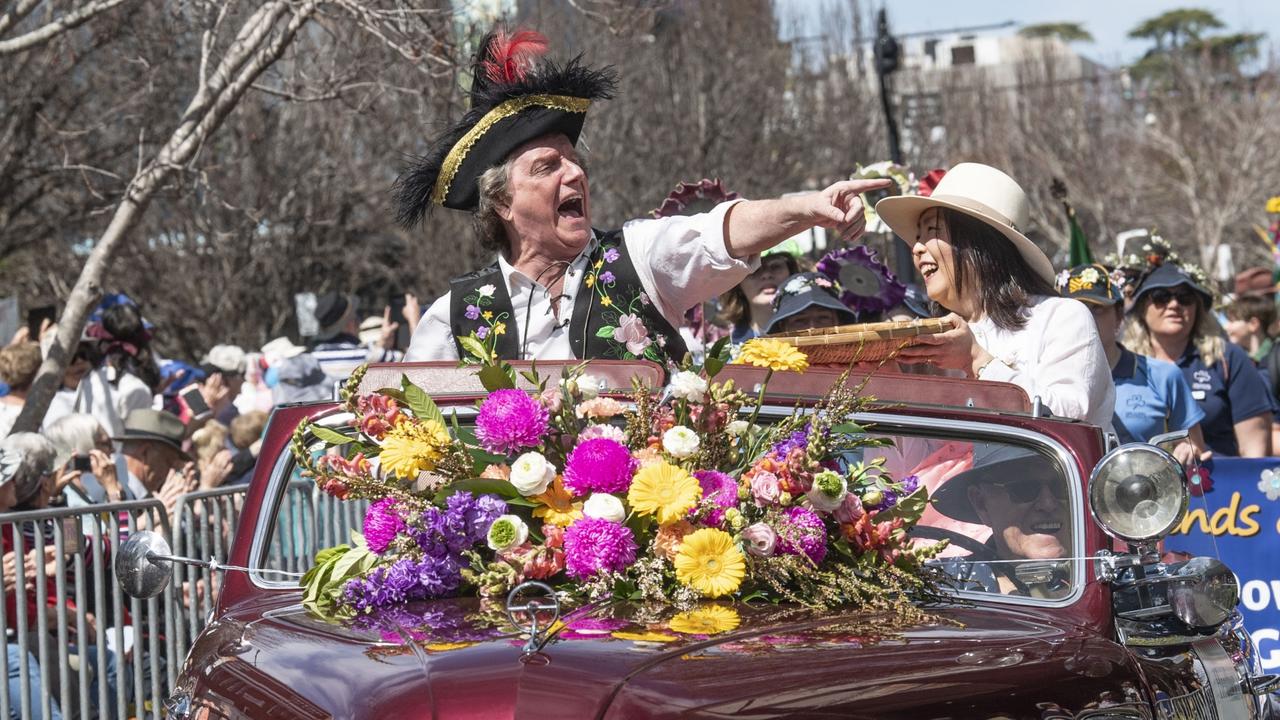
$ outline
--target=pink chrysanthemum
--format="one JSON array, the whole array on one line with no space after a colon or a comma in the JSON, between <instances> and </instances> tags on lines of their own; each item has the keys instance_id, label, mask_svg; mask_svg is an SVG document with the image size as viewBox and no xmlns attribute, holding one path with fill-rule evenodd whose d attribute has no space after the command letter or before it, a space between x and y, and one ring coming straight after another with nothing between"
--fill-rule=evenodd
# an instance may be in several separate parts
<instances>
[{"instance_id":1,"label":"pink chrysanthemum","mask_svg":"<svg viewBox=\"0 0 1280 720\"><path fill-rule=\"evenodd\" d=\"M738 487L733 478L726 474L715 470L699 470L692 473L701 485L703 501L701 505L709 508L705 517L708 524L719 526L723 523L724 511L735 506L738 498Z\"/></svg>"},{"instance_id":2,"label":"pink chrysanthemum","mask_svg":"<svg viewBox=\"0 0 1280 720\"><path fill-rule=\"evenodd\" d=\"M405 522L394 509L395 498L386 498L369 505L364 520L363 531L367 546L373 553L381 555L387 549L399 532L405 528Z\"/></svg>"},{"instance_id":3,"label":"pink chrysanthemum","mask_svg":"<svg viewBox=\"0 0 1280 720\"><path fill-rule=\"evenodd\" d=\"M612 439L601 437L580 442L567 457L564 475L564 486L576 495L584 495L590 492L617 493L627 493L636 467L636 462L626 447Z\"/></svg>"},{"instance_id":4,"label":"pink chrysanthemum","mask_svg":"<svg viewBox=\"0 0 1280 720\"><path fill-rule=\"evenodd\" d=\"M548 428L548 411L524 391L513 389L503 389L492 392L482 404L476 419L476 437L484 449L492 453L510 454L525 448L537 447Z\"/></svg>"},{"instance_id":5,"label":"pink chrysanthemum","mask_svg":"<svg viewBox=\"0 0 1280 720\"><path fill-rule=\"evenodd\" d=\"M601 572L619 572L635 562L637 547L632 531L624 525L603 519L584 517L573 524L565 531L564 540L566 571L569 577L580 580L590 578Z\"/></svg>"},{"instance_id":6,"label":"pink chrysanthemum","mask_svg":"<svg viewBox=\"0 0 1280 720\"><path fill-rule=\"evenodd\" d=\"M801 506L793 506L782 511L783 522L779 523L777 529L778 536L777 545L778 552L796 555L804 554L816 565L821 563L827 551L825 526L819 516L809 509Z\"/></svg>"}]
</instances>

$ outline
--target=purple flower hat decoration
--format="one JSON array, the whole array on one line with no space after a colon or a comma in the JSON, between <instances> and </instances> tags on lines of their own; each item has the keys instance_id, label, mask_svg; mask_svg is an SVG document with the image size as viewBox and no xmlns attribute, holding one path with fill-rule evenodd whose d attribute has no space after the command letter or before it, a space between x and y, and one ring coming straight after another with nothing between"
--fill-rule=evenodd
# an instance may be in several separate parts
<instances>
[{"instance_id":1,"label":"purple flower hat decoration","mask_svg":"<svg viewBox=\"0 0 1280 720\"><path fill-rule=\"evenodd\" d=\"M859 314L883 312L902 302L906 295L906 287L876 256L875 252L864 246L859 245L830 252L818 262L816 270L840 285L840 300Z\"/></svg>"}]
</instances>

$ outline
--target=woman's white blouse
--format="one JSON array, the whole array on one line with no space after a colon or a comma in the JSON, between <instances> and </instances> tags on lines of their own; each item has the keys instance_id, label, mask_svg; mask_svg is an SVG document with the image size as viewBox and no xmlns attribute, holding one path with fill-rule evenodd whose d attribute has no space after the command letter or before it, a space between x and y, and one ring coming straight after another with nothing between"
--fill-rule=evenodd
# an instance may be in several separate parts
<instances>
[{"instance_id":1,"label":"woman's white blouse","mask_svg":"<svg viewBox=\"0 0 1280 720\"><path fill-rule=\"evenodd\" d=\"M975 338L995 359L982 369L979 379L1014 383L1023 388L1032 399L1038 396L1054 415L1082 420L1103 428L1109 428L1113 417L1115 392L1109 365L1089 309L1077 300L1043 296L1032 299L1025 311L1028 321L1022 330L1008 331L1000 329L987 317L970 325Z\"/></svg>"}]
</instances>

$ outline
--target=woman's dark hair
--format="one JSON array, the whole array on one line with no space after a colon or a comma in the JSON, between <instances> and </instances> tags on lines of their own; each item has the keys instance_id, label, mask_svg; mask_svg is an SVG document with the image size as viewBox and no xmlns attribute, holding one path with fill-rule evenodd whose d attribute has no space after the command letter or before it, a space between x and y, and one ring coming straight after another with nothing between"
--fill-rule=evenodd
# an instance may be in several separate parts
<instances>
[{"instance_id":1,"label":"woman's dark hair","mask_svg":"<svg viewBox=\"0 0 1280 720\"><path fill-rule=\"evenodd\" d=\"M150 347L150 333L146 330L140 310L134 304L120 303L103 310L102 327L112 338L102 344L103 362L116 370L115 383L126 372L139 378L154 392L160 385L160 374Z\"/></svg>"},{"instance_id":2,"label":"woman's dark hair","mask_svg":"<svg viewBox=\"0 0 1280 720\"><path fill-rule=\"evenodd\" d=\"M717 318L719 322L734 326L750 322L750 304L739 284L719 296L719 312ZM787 278L800 272L799 260L791 253L784 253L788 271ZM765 261L771 258L761 258L762 266Z\"/></svg>"},{"instance_id":3,"label":"woman's dark hair","mask_svg":"<svg viewBox=\"0 0 1280 720\"><path fill-rule=\"evenodd\" d=\"M943 213L953 249L956 274L955 281L957 293L962 293L967 282L974 282L982 311L989 317L996 326L1006 331L1022 329L1028 321L1023 311L1033 296L1053 296L1057 294L1049 281L1041 277L1032 269L1012 242L992 226L969 215L943 207Z\"/></svg>"}]
</instances>

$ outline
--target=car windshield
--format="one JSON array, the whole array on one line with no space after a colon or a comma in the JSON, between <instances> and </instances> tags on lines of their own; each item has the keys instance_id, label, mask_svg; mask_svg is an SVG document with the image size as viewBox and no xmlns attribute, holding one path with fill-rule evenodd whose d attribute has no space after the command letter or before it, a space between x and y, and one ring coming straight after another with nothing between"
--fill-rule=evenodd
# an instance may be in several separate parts
<instances>
[{"instance_id":1,"label":"car windshield","mask_svg":"<svg viewBox=\"0 0 1280 720\"><path fill-rule=\"evenodd\" d=\"M866 451L865 461L883 457L888 474L898 479L914 475L933 500L912 534L920 545L948 541L936 561L963 591L1055 600L1071 595L1075 576L1072 558L1078 556L1076 530L1081 500L1058 461L1042 450L1004 440L974 440L896 433L876 435L892 441L892 445Z\"/></svg>"},{"instance_id":2,"label":"car windshield","mask_svg":"<svg viewBox=\"0 0 1280 720\"><path fill-rule=\"evenodd\" d=\"M850 454L846 462L883 460L886 472L895 480L914 475L933 500L912 534L921 545L948 542L935 561L963 592L1054 600L1071 596L1077 576L1071 558L1083 554L1076 547L1083 499L1058 460L1045 451L1011 439L965 439L938 434L935 428L912 428L872 434L891 443ZM299 573L309 568L317 550L350 541L352 531L359 532L368 501L341 501L319 489L286 454L277 467L277 488L287 480L262 543L257 545L256 568ZM336 415L328 424L350 433ZM280 576L260 575L264 582L280 582Z\"/></svg>"}]
</instances>

